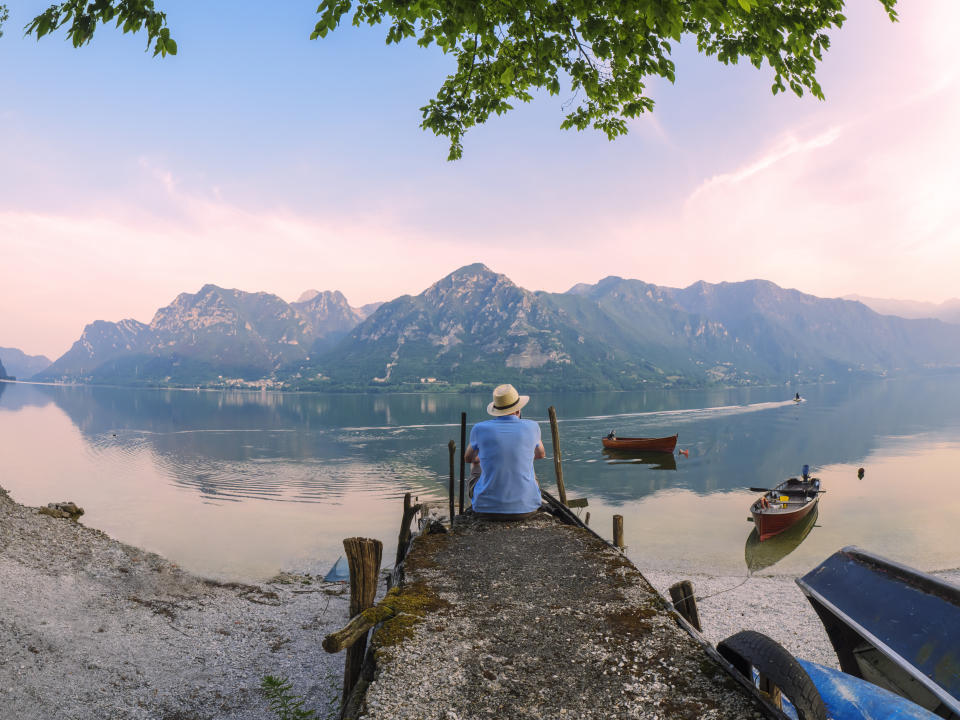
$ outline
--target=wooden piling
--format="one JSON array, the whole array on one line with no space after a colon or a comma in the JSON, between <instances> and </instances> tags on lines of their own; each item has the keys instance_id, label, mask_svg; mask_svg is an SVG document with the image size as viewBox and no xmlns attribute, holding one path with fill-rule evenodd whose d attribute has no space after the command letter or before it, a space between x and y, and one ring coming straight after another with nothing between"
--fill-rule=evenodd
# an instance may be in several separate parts
<instances>
[{"instance_id":1,"label":"wooden piling","mask_svg":"<svg viewBox=\"0 0 960 720\"><path fill-rule=\"evenodd\" d=\"M398 538L397 551L395 565L399 565L404 559L411 536L410 525L414 515L421 509L421 504L413 505L411 493L405 493L404 500L403 513Z\"/></svg>"},{"instance_id":2,"label":"wooden piling","mask_svg":"<svg viewBox=\"0 0 960 720\"><path fill-rule=\"evenodd\" d=\"M613 515L613 542L616 547L622 550L625 549L624 536L623 519L623 515Z\"/></svg>"},{"instance_id":3,"label":"wooden piling","mask_svg":"<svg viewBox=\"0 0 960 720\"><path fill-rule=\"evenodd\" d=\"M556 411L554 406L549 406L548 411L550 421L553 449L553 454L555 471L558 491L558 499L563 505L567 505L567 500L562 471L561 456L559 441L559 432Z\"/></svg>"},{"instance_id":4,"label":"wooden piling","mask_svg":"<svg viewBox=\"0 0 960 720\"><path fill-rule=\"evenodd\" d=\"M685 619L699 631L702 631L702 628L693 587L692 582L687 580L673 584L669 589L671 600L674 607Z\"/></svg>"},{"instance_id":5,"label":"wooden piling","mask_svg":"<svg viewBox=\"0 0 960 720\"><path fill-rule=\"evenodd\" d=\"M373 606L377 591L383 544L378 540L355 537L346 539L343 543L350 570L350 610L351 618L355 617L365 610ZM360 675L367 643L365 634L348 648L345 661L342 706L346 706L347 700Z\"/></svg>"},{"instance_id":6,"label":"wooden piling","mask_svg":"<svg viewBox=\"0 0 960 720\"><path fill-rule=\"evenodd\" d=\"M450 440L448 444L449 454L449 521L452 528L455 513L455 462L456 444L454 440Z\"/></svg>"},{"instance_id":7,"label":"wooden piling","mask_svg":"<svg viewBox=\"0 0 960 720\"><path fill-rule=\"evenodd\" d=\"M461 419L460 446L460 459L459 512L461 515L464 511L465 493L465 462L466 440L466 412L461 412Z\"/></svg>"}]
</instances>

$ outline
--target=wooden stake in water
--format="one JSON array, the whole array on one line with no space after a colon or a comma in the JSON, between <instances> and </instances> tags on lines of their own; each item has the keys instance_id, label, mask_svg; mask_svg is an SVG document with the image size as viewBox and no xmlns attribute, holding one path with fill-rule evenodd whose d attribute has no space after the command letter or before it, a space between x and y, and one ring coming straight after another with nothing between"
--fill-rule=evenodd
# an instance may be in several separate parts
<instances>
[{"instance_id":1,"label":"wooden stake in water","mask_svg":"<svg viewBox=\"0 0 960 720\"><path fill-rule=\"evenodd\" d=\"M451 527L452 527L455 511L455 484L454 469L456 448L456 444L454 440L450 440L448 444L449 452L449 518Z\"/></svg>"},{"instance_id":2,"label":"wooden stake in water","mask_svg":"<svg viewBox=\"0 0 960 720\"><path fill-rule=\"evenodd\" d=\"M466 439L466 412L461 412L461 419L460 448L460 471L459 502L459 512L461 515L464 511L465 491L465 461Z\"/></svg>"},{"instance_id":3,"label":"wooden stake in water","mask_svg":"<svg viewBox=\"0 0 960 720\"><path fill-rule=\"evenodd\" d=\"M623 519L623 515L613 515L613 541L615 546L622 550L625 549L624 538Z\"/></svg>"},{"instance_id":4,"label":"wooden stake in water","mask_svg":"<svg viewBox=\"0 0 960 720\"><path fill-rule=\"evenodd\" d=\"M355 537L346 539L343 543L350 571L350 617L355 617L365 610L373 606L377 588L382 555L382 543L378 540ZM359 678L366 648L365 635L348 648L345 661L342 705L345 706L352 690Z\"/></svg>"},{"instance_id":5,"label":"wooden stake in water","mask_svg":"<svg viewBox=\"0 0 960 720\"><path fill-rule=\"evenodd\" d=\"M567 506L567 498L563 478L561 460L561 453L559 443L559 435L556 411L554 407L550 406L548 410L551 428L554 464L558 491L558 499L563 505Z\"/></svg>"}]
</instances>

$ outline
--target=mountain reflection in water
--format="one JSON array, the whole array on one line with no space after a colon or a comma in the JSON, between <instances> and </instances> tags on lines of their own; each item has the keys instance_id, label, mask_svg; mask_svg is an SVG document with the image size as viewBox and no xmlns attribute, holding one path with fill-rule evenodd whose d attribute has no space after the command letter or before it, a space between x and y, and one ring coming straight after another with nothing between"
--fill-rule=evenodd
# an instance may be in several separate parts
<instances>
[{"instance_id":1,"label":"mountain reflection in water","mask_svg":"<svg viewBox=\"0 0 960 720\"><path fill-rule=\"evenodd\" d=\"M444 503L448 469L447 440L459 440L460 411L466 411L470 425L486 418L487 394L330 395L231 391L180 391L0 383L0 483L19 501L36 505L70 498L88 509L84 522L206 573L245 577L268 574L273 569L312 566L325 571L340 553L343 537L361 535L383 539L387 557L395 538L400 500L405 492ZM955 565L960 553L960 496L952 485L960 453L960 374L802 387L807 402L795 404L791 387L534 394L523 416L539 421L549 456L552 452L546 408L556 406L568 496L588 499L592 526L604 532L613 514L623 515L630 555L641 567L741 573L745 556L743 518L755 496L747 489L797 474L806 462L829 489L827 517L845 520L824 525L775 560L755 560L756 571L803 572L843 545L856 544L926 570ZM603 453L601 439L614 426L625 436L660 436L679 432L687 456ZM542 486L554 489L553 465L548 459L534 464ZM911 492L903 493L903 478L910 478ZM858 467L866 468L865 480L857 480Z\"/></svg>"}]
</instances>

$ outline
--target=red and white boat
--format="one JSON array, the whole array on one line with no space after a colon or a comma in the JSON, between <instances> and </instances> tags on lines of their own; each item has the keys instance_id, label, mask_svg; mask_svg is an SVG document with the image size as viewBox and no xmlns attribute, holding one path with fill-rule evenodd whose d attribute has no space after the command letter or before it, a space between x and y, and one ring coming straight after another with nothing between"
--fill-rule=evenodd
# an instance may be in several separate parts
<instances>
[{"instance_id":1,"label":"red and white boat","mask_svg":"<svg viewBox=\"0 0 960 720\"><path fill-rule=\"evenodd\" d=\"M766 493L752 504L751 513L761 542L766 540L782 532L810 514L817 507L821 491L819 478L806 477L801 479L790 478Z\"/></svg>"}]
</instances>

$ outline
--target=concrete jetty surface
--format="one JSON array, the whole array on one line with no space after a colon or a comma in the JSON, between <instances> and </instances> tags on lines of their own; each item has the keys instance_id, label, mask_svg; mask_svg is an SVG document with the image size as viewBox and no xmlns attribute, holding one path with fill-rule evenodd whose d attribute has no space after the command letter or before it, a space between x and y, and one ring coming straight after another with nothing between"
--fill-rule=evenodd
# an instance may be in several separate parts
<instances>
[{"instance_id":1,"label":"concrete jetty surface","mask_svg":"<svg viewBox=\"0 0 960 720\"><path fill-rule=\"evenodd\" d=\"M457 517L452 532L417 536L405 561L402 584L394 602L400 613L377 628L370 639L376 669L367 668L368 686L346 716L386 720L423 719L458 720L499 718L561 719L600 718L663 719L670 718L747 720L782 716L727 673L677 621L675 614L624 555L584 529L562 523L551 515L542 513L523 521L489 522L468 514Z\"/></svg>"}]
</instances>

